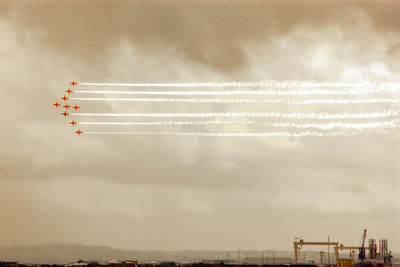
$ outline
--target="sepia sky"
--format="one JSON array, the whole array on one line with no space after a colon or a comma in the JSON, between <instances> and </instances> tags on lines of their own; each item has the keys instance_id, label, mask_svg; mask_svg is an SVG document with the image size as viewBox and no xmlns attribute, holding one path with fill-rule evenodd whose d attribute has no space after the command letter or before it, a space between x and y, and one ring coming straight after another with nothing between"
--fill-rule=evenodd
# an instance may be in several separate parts
<instances>
[{"instance_id":1,"label":"sepia sky","mask_svg":"<svg viewBox=\"0 0 400 267\"><path fill-rule=\"evenodd\" d=\"M324 241L328 238L346 245L358 245L364 228L370 238L387 238L392 251L400 252L400 139L398 135L377 135L291 138L287 137L253 137L239 138L152 136L128 136L74 135L72 128L51 104L64 95L70 81L121 82L195 82L312 80L325 82L400 81L400 1L295 1L145 2L72 1L68 2L3 2L0 8L0 246L53 244L57 243L113 246L117 248L178 250L189 249L225 250L276 249L291 250L294 236L313 241ZM160 104L129 104L130 112L164 112L227 111L244 110L247 106L216 105ZM121 107L111 102L101 107L104 112L118 112ZM327 107L317 106L315 111L324 111ZM95 102L87 107L97 107Z\"/></svg>"}]
</instances>

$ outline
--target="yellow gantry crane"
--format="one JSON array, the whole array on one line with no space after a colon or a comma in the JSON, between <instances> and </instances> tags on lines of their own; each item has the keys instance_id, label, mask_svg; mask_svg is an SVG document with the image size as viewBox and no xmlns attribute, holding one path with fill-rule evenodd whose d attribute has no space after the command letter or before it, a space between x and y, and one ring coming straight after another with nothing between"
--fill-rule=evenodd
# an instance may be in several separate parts
<instances>
[{"instance_id":1,"label":"yellow gantry crane","mask_svg":"<svg viewBox=\"0 0 400 267\"><path fill-rule=\"evenodd\" d=\"M364 262L367 258L366 250L369 250L369 256L368 260L372 262L376 262L378 260L383 261L388 264L390 264L392 256L390 251L388 249L387 240L385 239L380 240L379 247L379 253L377 253L377 247L375 239L369 239L369 246L365 246L367 231L367 229L364 229L359 246L345 246L336 242L330 242L329 237L328 238L328 242L306 242L302 239L296 237L293 243L294 247L295 260L296 264L300 263L300 250L304 245L313 246L328 246L328 260L329 258L330 245L334 247L335 260L337 267L352 267L355 263ZM339 258L339 250L350 250L350 258ZM321 260L321 264L323 261L324 251L320 251ZM355 250L359 253L357 259L354 259ZM330 259L327 263L330 264Z\"/></svg>"},{"instance_id":2,"label":"yellow gantry crane","mask_svg":"<svg viewBox=\"0 0 400 267\"><path fill-rule=\"evenodd\" d=\"M294 248L295 257L295 261L296 263L300 263L299 258L299 249L306 245L317 246L334 246L335 250L335 257L337 261L338 257L339 251L338 253L339 243L337 242L306 242L303 240L301 238L298 242L297 240L293 242Z\"/></svg>"},{"instance_id":3,"label":"yellow gantry crane","mask_svg":"<svg viewBox=\"0 0 400 267\"><path fill-rule=\"evenodd\" d=\"M337 267L345 267L352 266L353 262L352 257L352 251L358 251L363 247L357 246L345 246L342 244L337 243L339 242L305 242L304 240L300 239L298 242L297 240L292 244L294 244L295 260L296 263L300 263L299 257L300 251L301 248L306 245L315 246L334 246L335 258L336 264L337 262ZM339 259L339 250L350 250L351 255L351 259ZM364 247L365 250L369 249L369 247Z\"/></svg>"}]
</instances>

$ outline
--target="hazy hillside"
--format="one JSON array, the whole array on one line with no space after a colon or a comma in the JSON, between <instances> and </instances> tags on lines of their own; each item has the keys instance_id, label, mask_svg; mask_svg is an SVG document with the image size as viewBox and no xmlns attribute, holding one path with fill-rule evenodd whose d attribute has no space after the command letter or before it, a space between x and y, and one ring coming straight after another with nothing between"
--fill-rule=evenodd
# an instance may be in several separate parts
<instances>
[{"instance_id":1,"label":"hazy hillside","mask_svg":"<svg viewBox=\"0 0 400 267\"><path fill-rule=\"evenodd\" d=\"M44 246L8 247L0 247L0 261L18 261L21 263L57 263L61 264L76 261L80 259L102 261L114 259L125 259L138 260L139 262L150 261L168 261L166 260L185 262L199 261L205 259L227 259L228 256L226 251L151 251L129 250L123 250L100 246L68 245L46 245ZM274 253L276 257L291 257L294 253L287 251L278 251ZM248 251L248 257L261 257L261 251ZM232 251L228 254L231 260L237 260L237 251ZM240 261L245 261L245 251L240 251ZM272 251L266 251L265 254L272 259L273 255Z\"/></svg>"},{"instance_id":2,"label":"hazy hillside","mask_svg":"<svg viewBox=\"0 0 400 267\"><path fill-rule=\"evenodd\" d=\"M210 259L227 259L228 255L227 251L152 251L130 250L115 249L110 247L98 246L70 245L59 244L59 245L32 246L16 247L0 247L0 261L17 261L21 263L45 263L54 264L52 263L63 264L80 260L78 259L87 260L104 261L113 259L126 260L138 260L139 262L158 261L168 261L193 262ZM264 262L272 263L273 257L293 257L293 251L270 251L264 251ZM302 257L310 261L312 260L319 261L319 251L302 251ZM247 251L248 258L257 257L261 257L261 251ZM236 261L238 258L238 251L229 251L229 259ZM246 256L246 252L241 250L239 261L245 263ZM394 254L397 261L399 254ZM334 257L332 253L332 262Z\"/></svg>"}]
</instances>

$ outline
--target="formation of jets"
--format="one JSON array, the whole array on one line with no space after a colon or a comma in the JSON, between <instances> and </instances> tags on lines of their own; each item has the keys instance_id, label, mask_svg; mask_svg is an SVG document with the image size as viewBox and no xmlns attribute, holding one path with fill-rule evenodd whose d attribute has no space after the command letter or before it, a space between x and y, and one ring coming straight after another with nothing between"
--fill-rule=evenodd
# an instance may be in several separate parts
<instances>
[{"instance_id":1,"label":"formation of jets","mask_svg":"<svg viewBox=\"0 0 400 267\"><path fill-rule=\"evenodd\" d=\"M75 111L78 111L80 108L81 107L76 104L73 106L72 106L66 101L70 99L68 98L70 97L64 96L61 98L65 103L65 105L63 105L63 108L65 108L65 111L61 113L64 117L65 117L69 116L68 109L71 108L75 109ZM66 89L65 92L69 95L73 93L73 89L72 91L69 87L67 91ZM56 101L53 105L57 108L59 108L60 105L61 107L61 103L59 103ZM72 126L76 126L78 124L76 121L72 120L73 121L69 122ZM74 87L78 84L75 80L68 84L70 84ZM81 135L83 132L79 129L76 131L75 132L76 134Z\"/></svg>"}]
</instances>

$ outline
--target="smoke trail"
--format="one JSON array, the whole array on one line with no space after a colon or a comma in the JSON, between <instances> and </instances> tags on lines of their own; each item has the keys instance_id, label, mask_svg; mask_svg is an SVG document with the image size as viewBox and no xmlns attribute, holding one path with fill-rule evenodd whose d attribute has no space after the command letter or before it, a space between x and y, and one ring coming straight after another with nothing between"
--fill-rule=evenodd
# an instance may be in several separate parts
<instances>
[{"instance_id":1,"label":"smoke trail","mask_svg":"<svg viewBox=\"0 0 400 267\"><path fill-rule=\"evenodd\" d=\"M70 116L86 116L109 117L188 117L192 118L199 117L233 117L231 118L240 117L266 117L275 118L298 119L319 119L323 120L332 119L372 119L376 118L397 117L399 114L393 111L386 111L384 112L362 113L305 113L297 112L293 113L261 112L253 112L215 113L71 113Z\"/></svg>"},{"instance_id":2,"label":"smoke trail","mask_svg":"<svg viewBox=\"0 0 400 267\"><path fill-rule=\"evenodd\" d=\"M99 90L95 90L87 91L79 90L75 91L76 93L91 94L115 94L138 95L179 95L183 96L190 95L194 96L213 95L221 96L240 95L263 95L286 96L309 95L363 95L380 93L385 92L398 92L399 90L395 88L373 88L371 89L365 89L361 90L347 89L335 90L329 89L320 89L298 90L294 89L288 90L278 90L274 89L266 90L240 90L218 91L125 91L105 90L103 91Z\"/></svg>"},{"instance_id":3,"label":"smoke trail","mask_svg":"<svg viewBox=\"0 0 400 267\"><path fill-rule=\"evenodd\" d=\"M282 82L272 81L266 82L260 81L255 82L223 82L181 83L107 83L85 82L80 83L77 85L92 86L113 86L136 87L249 87L253 87L257 88L264 87L292 88L293 87L309 88L324 87L335 87L339 88L348 87L375 87L377 86L389 88L400 88L400 83L379 83L373 82L351 83L345 83L341 82L331 83L303 82L296 82L286 81Z\"/></svg>"},{"instance_id":4,"label":"smoke trail","mask_svg":"<svg viewBox=\"0 0 400 267\"><path fill-rule=\"evenodd\" d=\"M294 105L321 104L363 104L378 103L395 104L399 104L400 100L392 99L385 98L385 99L380 98L366 99L320 99L298 100L267 99L259 99L238 98L228 99L220 98L222 99L214 98L70 98L70 100L89 101L112 101L135 102L159 102L182 103L215 103L238 104L281 104Z\"/></svg>"},{"instance_id":5,"label":"smoke trail","mask_svg":"<svg viewBox=\"0 0 400 267\"><path fill-rule=\"evenodd\" d=\"M386 121L380 122L349 123L338 122L320 123L309 123L301 124L289 122L271 122L249 121L223 121L215 120L217 121L210 120L212 121L164 121L142 122L79 122L79 125L120 125L143 126L180 126L189 125L193 126L200 125L247 125L251 126L272 127L293 128L300 129L304 129L313 128L326 130L339 128L344 129L358 129L389 128L395 128L399 126L399 120Z\"/></svg>"},{"instance_id":6,"label":"smoke trail","mask_svg":"<svg viewBox=\"0 0 400 267\"><path fill-rule=\"evenodd\" d=\"M347 136L360 135L366 133L361 131L351 131L331 132L311 131L307 131L298 133L294 133L285 131L279 132L272 132L250 133L244 133L212 132L103 132L89 131L84 134L90 134L113 135L158 135L181 136L189 136L212 137L296 137L317 136L321 137L332 136ZM380 131L382 132L376 132L376 134L390 134L390 132Z\"/></svg>"}]
</instances>

